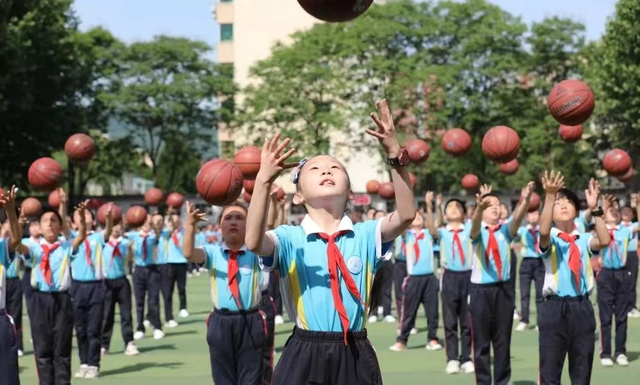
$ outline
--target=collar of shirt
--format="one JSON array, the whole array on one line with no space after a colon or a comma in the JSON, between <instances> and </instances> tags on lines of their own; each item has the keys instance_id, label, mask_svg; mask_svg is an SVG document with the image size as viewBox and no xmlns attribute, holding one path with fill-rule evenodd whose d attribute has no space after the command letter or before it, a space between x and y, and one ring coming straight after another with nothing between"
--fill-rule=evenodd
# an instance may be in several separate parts
<instances>
[{"instance_id":1,"label":"collar of shirt","mask_svg":"<svg viewBox=\"0 0 640 385\"><path fill-rule=\"evenodd\" d=\"M556 236L558 236L558 234L563 233L562 231L556 228L552 228L551 231L551 235ZM570 234L570 235L575 236L580 236L580 232L576 229L574 229Z\"/></svg>"},{"instance_id":2,"label":"collar of shirt","mask_svg":"<svg viewBox=\"0 0 640 385\"><path fill-rule=\"evenodd\" d=\"M483 221L482 220L481 227L482 229L491 228L495 228L495 227L504 225L503 223L499 223L495 225L491 225Z\"/></svg>"},{"instance_id":3,"label":"collar of shirt","mask_svg":"<svg viewBox=\"0 0 640 385\"><path fill-rule=\"evenodd\" d=\"M43 236L39 241L39 244L42 245L52 246L60 241L61 240L57 240L57 241L53 243L49 243Z\"/></svg>"},{"instance_id":4,"label":"collar of shirt","mask_svg":"<svg viewBox=\"0 0 640 385\"><path fill-rule=\"evenodd\" d=\"M115 239L111 238L109 239L110 243L112 241L116 243L121 242L123 238L122 236L119 237Z\"/></svg>"},{"instance_id":5,"label":"collar of shirt","mask_svg":"<svg viewBox=\"0 0 640 385\"><path fill-rule=\"evenodd\" d=\"M529 224L526 226L528 230L534 230L538 231L539 230L539 226L535 226L535 227Z\"/></svg>"},{"instance_id":6,"label":"collar of shirt","mask_svg":"<svg viewBox=\"0 0 640 385\"><path fill-rule=\"evenodd\" d=\"M621 225L619 224L615 226L613 226L607 225L607 229L610 230L619 230L621 229Z\"/></svg>"},{"instance_id":7,"label":"collar of shirt","mask_svg":"<svg viewBox=\"0 0 640 385\"><path fill-rule=\"evenodd\" d=\"M312 234L325 233L313 219L307 214L306 214L300 224L307 237ZM353 223L348 215L344 215L341 220L338 227L337 231L349 231L353 232Z\"/></svg>"},{"instance_id":8,"label":"collar of shirt","mask_svg":"<svg viewBox=\"0 0 640 385\"><path fill-rule=\"evenodd\" d=\"M455 227L450 224L447 224L446 226L446 230L448 231L459 230L463 230L465 225L461 224L460 225Z\"/></svg>"},{"instance_id":9,"label":"collar of shirt","mask_svg":"<svg viewBox=\"0 0 640 385\"><path fill-rule=\"evenodd\" d=\"M221 246L222 250L225 251L232 251L224 241ZM246 246L247 245L243 245L239 250L240 251L242 251L246 253L248 250Z\"/></svg>"}]
</instances>

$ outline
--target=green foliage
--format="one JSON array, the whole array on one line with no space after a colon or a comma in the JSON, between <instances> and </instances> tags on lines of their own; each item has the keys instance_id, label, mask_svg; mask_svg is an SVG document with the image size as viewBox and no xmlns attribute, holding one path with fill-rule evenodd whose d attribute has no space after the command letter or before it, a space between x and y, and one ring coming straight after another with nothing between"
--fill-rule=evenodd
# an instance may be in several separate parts
<instances>
[{"instance_id":1,"label":"green foliage","mask_svg":"<svg viewBox=\"0 0 640 385\"><path fill-rule=\"evenodd\" d=\"M578 73L578 56L584 45L584 26L570 20L554 17L529 26L486 0L424 2L401 0L370 8L367 13L350 23L316 25L308 31L292 35L292 45L275 45L271 57L256 64L250 72L257 82L243 91L246 96L237 124L248 129L252 138L261 138L267 130L277 130L292 138L300 156L329 151L328 140L330 133L339 133L348 140L341 144L357 150L372 142L364 140L362 128L372 124L368 116L376 99L387 98L392 106L397 128L403 140L420 137L431 143L432 153L428 163L414 168L422 187L442 191L460 189L460 178L467 172L473 172L499 189L516 188L539 175L546 168L553 167L566 173L568 187L583 187L590 175L589 145L564 145L557 136L558 124L550 117L545 104L546 96L555 82ZM481 154L480 143L488 128L504 124L515 129L521 137L520 172L507 178ZM462 126L472 137L474 148L465 157L455 159L445 155L440 145L440 139L445 129Z\"/></svg>"},{"instance_id":2,"label":"green foliage","mask_svg":"<svg viewBox=\"0 0 640 385\"><path fill-rule=\"evenodd\" d=\"M157 186L164 191L169 192L177 192L191 194L196 194L195 179L201 164L201 157L194 147L191 141L187 140L181 134L165 138L166 143L158 160Z\"/></svg>"}]
</instances>

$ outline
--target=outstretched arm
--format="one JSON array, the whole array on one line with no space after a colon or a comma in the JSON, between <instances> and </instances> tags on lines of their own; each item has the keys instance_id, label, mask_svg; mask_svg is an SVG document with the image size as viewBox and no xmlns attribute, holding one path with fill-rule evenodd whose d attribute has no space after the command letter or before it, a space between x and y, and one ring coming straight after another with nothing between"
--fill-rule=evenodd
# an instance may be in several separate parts
<instances>
[{"instance_id":1,"label":"outstretched arm","mask_svg":"<svg viewBox=\"0 0 640 385\"><path fill-rule=\"evenodd\" d=\"M516 237L520 226L527 212L529 207L530 199L532 193L535 186L535 182L531 181L521 190L521 200L518 204L514 213L512 220L509 225L509 231L512 237Z\"/></svg>"},{"instance_id":2,"label":"outstretched arm","mask_svg":"<svg viewBox=\"0 0 640 385\"><path fill-rule=\"evenodd\" d=\"M84 241L86 239L87 233L86 219L85 216L86 205L89 201L84 201L79 204L74 211L74 216L77 212L80 217L80 223L78 227L78 235L72 241L72 250L75 252L78 248Z\"/></svg>"},{"instance_id":3,"label":"outstretched arm","mask_svg":"<svg viewBox=\"0 0 640 385\"><path fill-rule=\"evenodd\" d=\"M191 262L198 263L203 263L205 260L205 254L203 249L195 246L195 236L197 223L203 221L207 221L205 214L203 213L188 201L186 203L186 211L187 211L184 229L183 242L182 250L185 258Z\"/></svg>"}]
</instances>

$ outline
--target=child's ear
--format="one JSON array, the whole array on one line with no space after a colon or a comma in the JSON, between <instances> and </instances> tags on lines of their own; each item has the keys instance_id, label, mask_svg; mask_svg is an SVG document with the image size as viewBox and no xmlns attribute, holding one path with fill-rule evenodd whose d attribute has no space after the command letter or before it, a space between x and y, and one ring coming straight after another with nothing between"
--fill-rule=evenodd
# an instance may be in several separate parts
<instances>
[{"instance_id":1,"label":"child's ear","mask_svg":"<svg viewBox=\"0 0 640 385\"><path fill-rule=\"evenodd\" d=\"M355 193L351 190L349 190L348 199L350 200L354 200L355 198Z\"/></svg>"},{"instance_id":2,"label":"child's ear","mask_svg":"<svg viewBox=\"0 0 640 385\"><path fill-rule=\"evenodd\" d=\"M300 205L304 204L304 198L300 193L296 193L293 198L293 203L296 205Z\"/></svg>"}]
</instances>

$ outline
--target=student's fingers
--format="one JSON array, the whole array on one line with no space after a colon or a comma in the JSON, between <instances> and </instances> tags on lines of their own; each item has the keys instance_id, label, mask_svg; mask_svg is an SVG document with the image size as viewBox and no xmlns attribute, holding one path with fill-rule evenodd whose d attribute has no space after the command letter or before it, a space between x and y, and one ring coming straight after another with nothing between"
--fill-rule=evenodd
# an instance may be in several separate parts
<instances>
[{"instance_id":1,"label":"student's fingers","mask_svg":"<svg viewBox=\"0 0 640 385\"><path fill-rule=\"evenodd\" d=\"M281 133L278 132L272 139L270 143L269 150L272 152L274 152L277 147L277 144L280 138L281 134Z\"/></svg>"},{"instance_id":2,"label":"student's fingers","mask_svg":"<svg viewBox=\"0 0 640 385\"><path fill-rule=\"evenodd\" d=\"M275 156L279 156L280 152L291 142L291 139L289 138L285 138L276 148L274 152L275 154Z\"/></svg>"},{"instance_id":3,"label":"student's fingers","mask_svg":"<svg viewBox=\"0 0 640 385\"><path fill-rule=\"evenodd\" d=\"M262 154L265 154L269 152L270 140L267 138L265 138L263 144L262 150Z\"/></svg>"},{"instance_id":4,"label":"student's fingers","mask_svg":"<svg viewBox=\"0 0 640 385\"><path fill-rule=\"evenodd\" d=\"M293 147L292 149L290 149L285 153L276 159L276 164L280 165L281 164L290 157L292 156L292 154L296 151Z\"/></svg>"},{"instance_id":5,"label":"student's fingers","mask_svg":"<svg viewBox=\"0 0 640 385\"><path fill-rule=\"evenodd\" d=\"M371 113L370 116L378 128L378 132L381 133L385 132L385 125L375 113Z\"/></svg>"},{"instance_id":6,"label":"student's fingers","mask_svg":"<svg viewBox=\"0 0 640 385\"><path fill-rule=\"evenodd\" d=\"M371 129L366 129L365 132L370 135L375 137L380 140L382 140L385 138L384 134L379 133L381 132L370 130Z\"/></svg>"}]
</instances>

